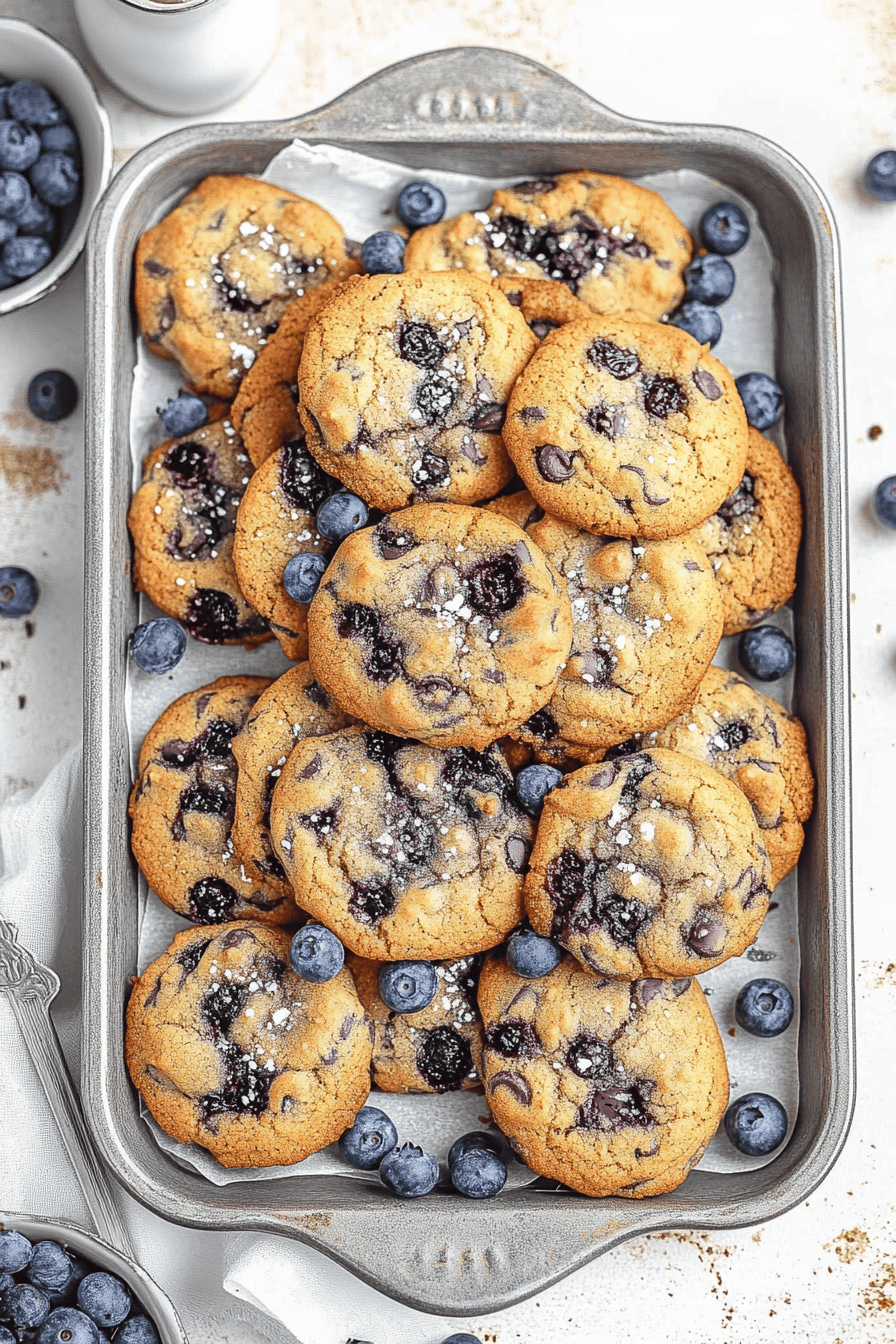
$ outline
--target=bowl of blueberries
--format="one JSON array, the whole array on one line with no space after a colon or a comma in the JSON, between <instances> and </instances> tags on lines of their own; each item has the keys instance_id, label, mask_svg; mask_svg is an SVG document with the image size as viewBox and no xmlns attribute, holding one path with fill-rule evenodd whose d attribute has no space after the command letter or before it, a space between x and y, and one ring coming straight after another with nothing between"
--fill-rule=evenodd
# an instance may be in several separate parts
<instances>
[{"instance_id":1,"label":"bowl of blueberries","mask_svg":"<svg viewBox=\"0 0 896 1344\"><path fill-rule=\"evenodd\" d=\"M186 1344L186 1336L171 1302L143 1269L121 1252L72 1225L13 1214L0 1214L0 1344L104 1344Z\"/></svg>"},{"instance_id":2,"label":"bowl of blueberries","mask_svg":"<svg viewBox=\"0 0 896 1344\"><path fill-rule=\"evenodd\" d=\"M90 77L68 50L41 30L24 21L0 18L0 316L31 304L55 288L82 252L91 214L111 175L112 153L110 124Z\"/></svg>"}]
</instances>

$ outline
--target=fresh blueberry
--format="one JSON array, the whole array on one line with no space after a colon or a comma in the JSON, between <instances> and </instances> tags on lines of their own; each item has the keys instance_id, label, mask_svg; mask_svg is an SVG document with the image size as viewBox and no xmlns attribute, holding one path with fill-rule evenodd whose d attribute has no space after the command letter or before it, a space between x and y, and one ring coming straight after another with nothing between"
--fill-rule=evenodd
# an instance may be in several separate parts
<instances>
[{"instance_id":1,"label":"fresh blueberry","mask_svg":"<svg viewBox=\"0 0 896 1344\"><path fill-rule=\"evenodd\" d=\"M515 973L526 979L538 979L551 972L562 960L563 952L550 938L539 935L531 929L522 929L510 936L506 955L508 964Z\"/></svg>"},{"instance_id":2,"label":"fresh blueberry","mask_svg":"<svg viewBox=\"0 0 896 1344\"><path fill-rule=\"evenodd\" d=\"M67 205L76 198L80 184L80 171L74 160L67 155L54 150L42 154L29 170L29 179L36 192L47 204L58 207Z\"/></svg>"},{"instance_id":3,"label":"fresh blueberry","mask_svg":"<svg viewBox=\"0 0 896 1344\"><path fill-rule=\"evenodd\" d=\"M0 1344L17 1344L15 1335L4 1326L0 1326Z\"/></svg>"},{"instance_id":4,"label":"fresh blueberry","mask_svg":"<svg viewBox=\"0 0 896 1344\"><path fill-rule=\"evenodd\" d=\"M439 1166L436 1159L414 1144L406 1143L387 1154L379 1168L380 1179L393 1193L403 1198L415 1198L429 1193L437 1184L439 1177Z\"/></svg>"},{"instance_id":5,"label":"fresh blueberry","mask_svg":"<svg viewBox=\"0 0 896 1344\"><path fill-rule=\"evenodd\" d=\"M879 520L886 526L890 528L896 528L896 476L891 476L882 481L876 489L874 499L874 507Z\"/></svg>"},{"instance_id":6,"label":"fresh blueberry","mask_svg":"<svg viewBox=\"0 0 896 1344\"><path fill-rule=\"evenodd\" d=\"M405 240L398 234L388 231L382 231L373 234L363 242L361 254L362 265L368 274L397 274L403 272L403 260L405 248Z\"/></svg>"},{"instance_id":7,"label":"fresh blueberry","mask_svg":"<svg viewBox=\"0 0 896 1344\"><path fill-rule=\"evenodd\" d=\"M739 1026L753 1035L768 1038L781 1034L791 1023L794 1013L794 1004L790 992L784 984L772 978L761 978L749 982L740 990L735 1005L735 1017Z\"/></svg>"},{"instance_id":8,"label":"fresh blueberry","mask_svg":"<svg viewBox=\"0 0 896 1344\"><path fill-rule=\"evenodd\" d=\"M2 264L2 260L0 260L0 291L18 283L17 279L11 275Z\"/></svg>"},{"instance_id":9,"label":"fresh blueberry","mask_svg":"<svg viewBox=\"0 0 896 1344\"><path fill-rule=\"evenodd\" d=\"M31 166L41 154L41 139L36 131L15 120L0 120L0 169L22 172Z\"/></svg>"},{"instance_id":10,"label":"fresh blueberry","mask_svg":"<svg viewBox=\"0 0 896 1344\"><path fill-rule=\"evenodd\" d=\"M24 236L17 236L4 244L2 252L2 261L6 270L18 279L25 279L35 274L44 267L54 254L49 243L44 238Z\"/></svg>"},{"instance_id":11,"label":"fresh blueberry","mask_svg":"<svg viewBox=\"0 0 896 1344\"><path fill-rule=\"evenodd\" d=\"M293 600L306 604L310 603L316 593L328 563L323 556L313 553L300 553L289 560L284 569L282 581L284 589Z\"/></svg>"},{"instance_id":12,"label":"fresh blueberry","mask_svg":"<svg viewBox=\"0 0 896 1344\"><path fill-rule=\"evenodd\" d=\"M458 1157L450 1168L451 1181L455 1189L460 1193L470 1198L478 1199L491 1197L499 1193L506 1181L507 1167L500 1157L487 1150L472 1148Z\"/></svg>"},{"instance_id":13,"label":"fresh blueberry","mask_svg":"<svg viewBox=\"0 0 896 1344\"><path fill-rule=\"evenodd\" d=\"M730 202L719 202L707 209L700 221L700 233L703 244L709 251L726 256L735 254L742 249L748 240L750 232L749 222L743 210L737 204Z\"/></svg>"},{"instance_id":14,"label":"fresh blueberry","mask_svg":"<svg viewBox=\"0 0 896 1344\"><path fill-rule=\"evenodd\" d=\"M761 431L767 429L778 421L782 415L784 401L782 389L772 378L765 374L757 372L751 372L735 378L735 384L740 395L749 424Z\"/></svg>"},{"instance_id":15,"label":"fresh blueberry","mask_svg":"<svg viewBox=\"0 0 896 1344\"><path fill-rule=\"evenodd\" d=\"M307 924L293 936L290 948L290 960L297 975L304 980L314 983L323 983L333 979L343 967L345 953L343 945L337 936L322 924Z\"/></svg>"},{"instance_id":16,"label":"fresh blueberry","mask_svg":"<svg viewBox=\"0 0 896 1344\"><path fill-rule=\"evenodd\" d=\"M447 1161L450 1170L458 1159L469 1151L476 1150L492 1153L506 1162L512 1150L503 1135L499 1133L479 1130L467 1132L455 1141L450 1148Z\"/></svg>"},{"instance_id":17,"label":"fresh blueberry","mask_svg":"<svg viewBox=\"0 0 896 1344\"><path fill-rule=\"evenodd\" d=\"M446 199L444 193L436 186L428 182L420 180L406 184L399 193L396 204L396 212L401 222L412 229L437 223L442 219L446 208Z\"/></svg>"},{"instance_id":18,"label":"fresh blueberry","mask_svg":"<svg viewBox=\"0 0 896 1344\"><path fill-rule=\"evenodd\" d=\"M1 566L0 571L0 616L15 618L28 615L35 607L39 598L40 589L37 581L29 571L16 566ZM0 1250L0 1267L4 1267L2 1257L2 1250ZM15 1272L10 1266L10 1272Z\"/></svg>"},{"instance_id":19,"label":"fresh blueberry","mask_svg":"<svg viewBox=\"0 0 896 1344\"><path fill-rule=\"evenodd\" d=\"M127 1316L131 1308L131 1295L123 1283L117 1277L102 1271L86 1274L77 1288L77 1306L88 1315L99 1327L110 1328L120 1324Z\"/></svg>"},{"instance_id":20,"label":"fresh blueberry","mask_svg":"<svg viewBox=\"0 0 896 1344\"><path fill-rule=\"evenodd\" d=\"M55 213L37 195L32 195L30 202L19 218L15 221L4 221L13 224L20 234L44 238L50 241L55 233L57 224Z\"/></svg>"},{"instance_id":21,"label":"fresh blueberry","mask_svg":"<svg viewBox=\"0 0 896 1344\"><path fill-rule=\"evenodd\" d=\"M787 1128L787 1115L783 1106L773 1097L760 1093L749 1093L729 1105L724 1118L724 1126L729 1139L735 1147L745 1154L751 1156L764 1155L782 1144Z\"/></svg>"},{"instance_id":22,"label":"fresh blueberry","mask_svg":"<svg viewBox=\"0 0 896 1344\"><path fill-rule=\"evenodd\" d=\"M367 506L358 496L346 490L342 490L335 493L322 503L317 513L316 522L318 532L327 540L338 543L354 532L365 526L369 515Z\"/></svg>"},{"instance_id":23,"label":"fresh blueberry","mask_svg":"<svg viewBox=\"0 0 896 1344\"><path fill-rule=\"evenodd\" d=\"M415 1013L427 1008L435 997L438 985L437 975L432 962L407 960L382 964L378 976L378 987L380 996L388 1008L400 1014Z\"/></svg>"},{"instance_id":24,"label":"fresh blueberry","mask_svg":"<svg viewBox=\"0 0 896 1344\"><path fill-rule=\"evenodd\" d=\"M31 199L32 193L27 179L19 173L7 171L0 173L0 218L17 220L26 209Z\"/></svg>"},{"instance_id":25,"label":"fresh blueberry","mask_svg":"<svg viewBox=\"0 0 896 1344\"><path fill-rule=\"evenodd\" d=\"M63 153L78 161L81 153L79 140L77 134L72 126L66 123L61 123L40 129L40 140L43 151L55 151Z\"/></svg>"},{"instance_id":26,"label":"fresh blueberry","mask_svg":"<svg viewBox=\"0 0 896 1344\"><path fill-rule=\"evenodd\" d=\"M50 1312L50 1303L45 1291L29 1283L17 1283L4 1294L3 1300L4 1314L20 1336L26 1332L34 1330L46 1320Z\"/></svg>"},{"instance_id":27,"label":"fresh blueberry","mask_svg":"<svg viewBox=\"0 0 896 1344\"><path fill-rule=\"evenodd\" d=\"M50 1240L35 1243L32 1257L25 1274L29 1281L42 1289L53 1292L61 1291L68 1283L72 1274L72 1260L62 1246Z\"/></svg>"},{"instance_id":28,"label":"fresh blueberry","mask_svg":"<svg viewBox=\"0 0 896 1344\"><path fill-rule=\"evenodd\" d=\"M377 1107L365 1106L358 1113L352 1126L343 1133L338 1141L340 1155L348 1165L361 1170L371 1170L378 1166L384 1157L394 1149L397 1143L397 1130L390 1117Z\"/></svg>"},{"instance_id":29,"label":"fresh blueberry","mask_svg":"<svg viewBox=\"0 0 896 1344\"><path fill-rule=\"evenodd\" d=\"M115 1337L115 1344L160 1344L160 1339L154 1324L144 1315L138 1315L126 1321Z\"/></svg>"},{"instance_id":30,"label":"fresh blueberry","mask_svg":"<svg viewBox=\"0 0 896 1344\"><path fill-rule=\"evenodd\" d=\"M540 814L546 794L559 784L563 777L561 771L548 765L536 764L524 768L517 774L515 782L515 791L517 799L521 806L533 816Z\"/></svg>"},{"instance_id":31,"label":"fresh blueberry","mask_svg":"<svg viewBox=\"0 0 896 1344\"><path fill-rule=\"evenodd\" d=\"M12 1274L4 1270L0 1270L0 1300L6 1291L14 1285L15 1280ZM4 1319L2 1305L0 1305L0 1320Z\"/></svg>"},{"instance_id":32,"label":"fresh blueberry","mask_svg":"<svg viewBox=\"0 0 896 1344\"><path fill-rule=\"evenodd\" d=\"M715 308L696 301L690 301L684 303L669 316L669 323L687 332L702 345L707 345L711 348L716 345L722 334L722 323L720 315Z\"/></svg>"},{"instance_id":33,"label":"fresh blueberry","mask_svg":"<svg viewBox=\"0 0 896 1344\"><path fill-rule=\"evenodd\" d=\"M50 422L54 422L68 417L76 407L78 399L78 388L71 376L63 370L49 369L38 374L31 380L27 392L27 400L30 411L39 419Z\"/></svg>"},{"instance_id":34,"label":"fresh blueberry","mask_svg":"<svg viewBox=\"0 0 896 1344\"><path fill-rule=\"evenodd\" d=\"M720 305L729 299L735 287L735 272L731 264L723 257L711 252L695 259L684 271L685 289L685 300L712 306Z\"/></svg>"},{"instance_id":35,"label":"fresh blueberry","mask_svg":"<svg viewBox=\"0 0 896 1344\"><path fill-rule=\"evenodd\" d=\"M465 1333L456 1333L445 1339L441 1344L482 1344L481 1338Z\"/></svg>"},{"instance_id":36,"label":"fresh blueberry","mask_svg":"<svg viewBox=\"0 0 896 1344\"><path fill-rule=\"evenodd\" d=\"M1 1230L0 1235L0 1270L15 1274L26 1268L32 1257L33 1249L32 1244L27 1238L17 1231L11 1230ZM5 581L0 577L0 584ZM0 575L5 571L0 570Z\"/></svg>"},{"instance_id":37,"label":"fresh blueberry","mask_svg":"<svg viewBox=\"0 0 896 1344\"><path fill-rule=\"evenodd\" d=\"M181 392L177 397L168 399L166 406L159 413L161 427L169 437L182 437L191 433L207 422L207 408L201 398L191 393Z\"/></svg>"},{"instance_id":38,"label":"fresh blueberry","mask_svg":"<svg viewBox=\"0 0 896 1344\"><path fill-rule=\"evenodd\" d=\"M43 127L57 124L65 120L65 112L46 87L34 80L24 79L12 83L7 92L7 103L9 111L13 117L32 126Z\"/></svg>"},{"instance_id":39,"label":"fresh blueberry","mask_svg":"<svg viewBox=\"0 0 896 1344\"><path fill-rule=\"evenodd\" d=\"M130 656L144 672L162 675L172 670L181 660L186 648L186 632L179 622L169 617L160 617L138 626L131 637Z\"/></svg>"},{"instance_id":40,"label":"fresh blueberry","mask_svg":"<svg viewBox=\"0 0 896 1344\"><path fill-rule=\"evenodd\" d=\"M868 191L877 199L888 202L896 200L896 150L886 150L878 153L869 161L865 174L865 184Z\"/></svg>"},{"instance_id":41,"label":"fresh blueberry","mask_svg":"<svg viewBox=\"0 0 896 1344\"><path fill-rule=\"evenodd\" d=\"M4 77L0 77L0 117L5 119L8 115L8 92L11 82Z\"/></svg>"},{"instance_id":42,"label":"fresh blueberry","mask_svg":"<svg viewBox=\"0 0 896 1344\"><path fill-rule=\"evenodd\" d=\"M16 235L18 226L16 221L9 219L0 218L0 246Z\"/></svg>"},{"instance_id":43,"label":"fresh blueberry","mask_svg":"<svg viewBox=\"0 0 896 1344\"><path fill-rule=\"evenodd\" d=\"M792 643L786 634L776 626L759 626L743 633L739 639L738 654L741 664L750 675L762 681L776 680L786 675L794 664L794 652Z\"/></svg>"},{"instance_id":44,"label":"fresh blueberry","mask_svg":"<svg viewBox=\"0 0 896 1344\"><path fill-rule=\"evenodd\" d=\"M99 1344L99 1334L97 1326L86 1314L75 1308L62 1307L52 1311L34 1338L34 1344Z\"/></svg>"}]
</instances>

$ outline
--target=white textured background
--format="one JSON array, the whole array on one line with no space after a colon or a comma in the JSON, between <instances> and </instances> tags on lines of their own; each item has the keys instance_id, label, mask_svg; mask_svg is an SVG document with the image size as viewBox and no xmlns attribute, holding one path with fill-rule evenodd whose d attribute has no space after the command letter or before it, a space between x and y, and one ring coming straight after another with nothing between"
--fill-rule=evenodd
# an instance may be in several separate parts
<instances>
[{"instance_id":1,"label":"white textured background","mask_svg":"<svg viewBox=\"0 0 896 1344\"><path fill-rule=\"evenodd\" d=\"M896 975L896 885L892 848L896 727L896 535L876 525L868 503L878 480L896 472L896 387L893 328L896 311L896 209L865 197L859 181L866 161L875 150L896 145L896 3L892 0L720 0L706 7L676 7L663 0L464 0L283 0L283 35L276 59L254 90L216 118L236 119L290 116L325 101L382 66L422 51L470 43L504 47L547 63L623 114L649 119L725 123L746 127L779 142L805 164L827 193L840 230L845 294L850 483L856 907L859 1093L855 1121L845 1152L827 1181L803 1207L764 1227L730 1234L668 1233L629 1242L534 1301L468 1327L491 1344L580 1344L600 1338L637 1337L639 1344L807 1341L819 1344L896 1342L896 1187L892 1140L896 1085L892 1066ZM81 543L83 437L78 419L42 427L25 410L26 383L42 367L64 367L83 383L83 271L79 265L55 294L29 310L0 319L0 563L23 563L40 577L44 591L33 621L0 629L0 799L24 784L37 783L80 733ZM180 123L135 107L99 79L115 134L116 163ZM86 58L68 0L0 0L0 14L36 22ZM253 1325L248 1307L225 1327L232 1299L221 1293L221 1317L208 1339L246 1342L279 1337ZM52 1207L43 1176L35 1173L35 1212ZM434 1319L432 1344L446 1333ZM873 442L867 432L873 424L885 431Z\"/></svg>"}]
</instances>

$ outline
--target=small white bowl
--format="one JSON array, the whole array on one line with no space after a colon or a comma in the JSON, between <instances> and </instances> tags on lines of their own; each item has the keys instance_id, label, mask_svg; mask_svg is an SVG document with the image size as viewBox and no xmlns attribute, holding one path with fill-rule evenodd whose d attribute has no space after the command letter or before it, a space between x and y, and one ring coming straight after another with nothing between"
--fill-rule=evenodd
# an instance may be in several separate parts
<instances>
[{"instance_id":1,"label":"small white bowl","mask_svg":"<svg viewBox=\"0 0 896 1344\"><path fill-rule=\"evenodd\" d=\"M30 23L13 19L0 18L0 72L12 79L31 78L46 85L66 109L80 138L83 166L81 203L73 227L58 253L36 274L0 291L0 315L25 307L52 291L76 261L84 246L91 215L111 176L112 142L110 123L93 82L82 66L64 46Z\"/></svg>"}]
</instances>

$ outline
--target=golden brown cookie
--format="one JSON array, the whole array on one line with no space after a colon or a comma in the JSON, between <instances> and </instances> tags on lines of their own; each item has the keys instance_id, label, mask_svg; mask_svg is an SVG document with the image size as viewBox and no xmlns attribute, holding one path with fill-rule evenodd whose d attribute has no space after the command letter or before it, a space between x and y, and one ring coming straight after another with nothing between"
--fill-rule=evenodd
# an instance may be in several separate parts
<instances>
[{"instance_id":1,"label":"golden brown cookie","mask_svg":"<svg viewBox=\"0 0 896 1344\"><path fill-rule=\"evenodd\" d=\"M527 490L521 490L508 494L499 496L484 505L487 510L509 519L524 531L528 531L533 525L544 517L544 511L536 502Z\"/></svg>"},{"instance_id":2,"label":"golden brown cookie","mask_svg":"<svg viewBox=\"0 0 896 1344\"><path fill-rule=\"evenodd\" d=\"M126 1055L130 1076L156 1121L179 1142L201 1144L226 1168L292 1165L334 1141L351 1123L368 1096L371 1043L368 1024L348 970L323 984L313 984L298 977L289 965L290 937L282 931L243 920L222 927L190 929L177 935L169 948L135 982L127 1010Z\"/></svg>"},{"instance_id":3,"label":"golden brown cookie","mask_svg":"<svg viewBox=\"0 0 896 1344\"><path fill-rule=\"evenodd\" d=\"M538 340L565 323L590 316L591 310L575 296L567 286L560 281L523 278L510 275L499 275L493 282L513 306L518 307L526 322Z\"/></svg>"}]
</instances>

